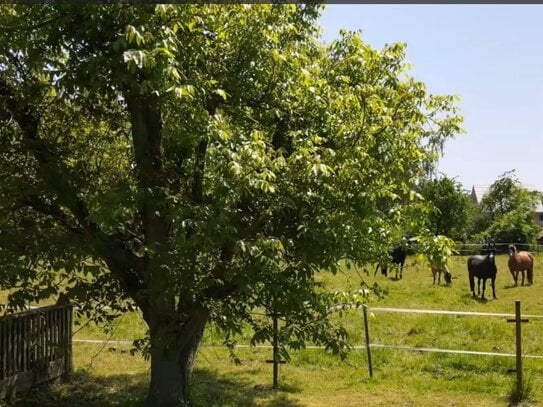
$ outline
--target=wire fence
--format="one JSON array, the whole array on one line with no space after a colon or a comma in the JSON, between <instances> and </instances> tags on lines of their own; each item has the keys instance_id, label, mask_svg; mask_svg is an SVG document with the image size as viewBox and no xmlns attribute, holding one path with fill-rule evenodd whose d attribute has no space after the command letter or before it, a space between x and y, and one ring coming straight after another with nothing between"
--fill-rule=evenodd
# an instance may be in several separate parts
<instances>
[{"instance_id":1,"label":"wire fence","mask_svg":"<svg viewBox=\"0 0 543 407\"><path fill-rule=\"evenodd\" d=\"M522 353L522 335L521 324L529 321L529 319L543 319L543 315L522 315L520 310L521 306L520 300L515 300L515 314L462 311L440 310L414 309L370 307L363 305L364 326L369 376L373 378L373 363L371 350L375 348L392 349L408 351L474 355L482 356L512 357L516 358L516 386L517 392L521 392L523 388L523 374L522 359L543 359L543 355L528 355ZM372 343L370 334L368 312L377 312L440 315L486 317L498 317L507 318L506 321L515 323L515 342L516 350L515 354L510 353L488 352L457 349L447 349L423 347L416 347L401 345L395 345Z\"/></svg>"},{"instance_id":2,"label":"wire fence","mask_svg":"<svg viewBox=\"0 0 543 407\"><path fill-rule=\"evenodd\" d=\"M497 253L507 253L509 245L514 244L519 251L526 251L539 254L543 252L543 245L537 244L511 243L512 242L495 242L496 248ZM485 252L486 248L486 244L470 243L461 243L457 242L455 250L460 255L466 255L481 254Z\"/></svg>"}]
</instances>

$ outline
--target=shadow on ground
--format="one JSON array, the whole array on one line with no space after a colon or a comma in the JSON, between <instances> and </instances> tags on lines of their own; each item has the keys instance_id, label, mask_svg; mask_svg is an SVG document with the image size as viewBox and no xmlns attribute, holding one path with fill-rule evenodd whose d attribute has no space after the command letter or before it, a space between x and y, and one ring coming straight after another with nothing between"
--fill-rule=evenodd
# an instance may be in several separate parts
<instances>
[{"instance_id":1,"label":"shadow on ground","mask_svg":"<svg viewBox=\"0 0 543 407\"><path fill-rule=\"evenodd\" d=\"M66 380L59 379L51 383L40 386L27 393L18 395L14 400L7 402L0 401L0 407L131 407L142 406L145 398L149 378L146 373L123 375L99 376L84 370L78 370ZM289 386L283 386L275 390L266 385L256 386L252 383L238 379L232 379L207 370L196 370L194 373L192 391L195 407L250 407L255 405L270 407L303 407L298 401L290 400L289 393L298 393L299 389Z\"/></svg>"},{"instance_id":2,"label":"shadow on ground","mask_svg":"<svg viewBox=\"0 0 543 407\"><path fill-rule=\"evenodd\" d=\"M6 407L100 407L121 406L125 407L142 405L145 396L148 379L146 374L99 376L81 369L75 372L67 379L58 379L50 383L41 385L24 394L18 394L15 400L5 403Z\"/></svg>"},{"instance_id":3,"label":"shadow on ground","mask_svg":"<svg viewBox=\"0 0 543 407\"><path fill-rule=\"evenodd\" d=\"M243 379L227 377L208 370L196 370L194 377L193 395L196 406L217 407L248 407L257 405L269 407L302 407L302 405L296 401L289 398L289 394L296 393L300 391L297 387L286 385L280 385L278 389L272 389L270 385L254 385L254 382L250 382Z\"/></svg>"}]
</instances>

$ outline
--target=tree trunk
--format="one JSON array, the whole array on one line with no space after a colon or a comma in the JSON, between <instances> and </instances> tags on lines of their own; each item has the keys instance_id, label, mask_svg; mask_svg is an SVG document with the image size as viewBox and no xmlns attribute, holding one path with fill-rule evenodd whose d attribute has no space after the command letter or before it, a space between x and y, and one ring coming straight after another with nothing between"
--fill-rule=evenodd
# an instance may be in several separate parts
<instances>
[{"instance_id":1,"label":"tree trunk","mask_svg":"<svg viewBox=\"0 0 543 407\"><path fill-rule=\"evenodd\" d=\"M159 326L150 323L151 349L151 381L145 405L149 407L168 407L191 406L190 389L190 382L195 356L202 337L208 316L207 312L201 310L190 312L185 323L176 329L171 329L171 327ZM163 315L153 321L164 321Z\"/></svg>"}]
</instances>

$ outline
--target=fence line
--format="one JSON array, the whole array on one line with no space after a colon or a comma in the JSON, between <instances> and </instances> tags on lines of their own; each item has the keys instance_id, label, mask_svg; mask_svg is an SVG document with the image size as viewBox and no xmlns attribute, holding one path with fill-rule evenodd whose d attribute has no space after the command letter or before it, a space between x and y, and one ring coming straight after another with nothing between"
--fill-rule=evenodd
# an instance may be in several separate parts
<instances>
[{"instance_id":1,"label":"fence line","mask_svg":"<svg viewBox=\"0 0 543 407\"><path fill-rule=\"evenodd\" d=\"M513 244L520 250L530 251L533 253L539 253L543 252L543 245L539 244L518 243L512 242L496 242L495 245L500 253L506 252L509 245ZM456 242L456 250L459 254L466 253L478 253L486 248L486 244L482 243L466 243Z\"/></svg>"},{"instance_id":2,"label":"fence line","mask_svg":"<svg viewBox=\"0 0 543 407\"><path fill-rule=\"evenodd\" d=\"M472 355L491 356L512 357L516 357L516 354L508 353L486 352L477 351L459 350L446 349L434 348L414 347L397 345L392 345L378 344L372 343L369 347L376 348L394 349L403 350L433 353L464 354ZM522 355L523 358L543 359L543 356L537 355Z\"/></svg>"},{"instance_id":3,"label":"fence line","mask_svg":"<svg viewBox=\"0 0 543 407\"><path fill-rule=\"evenodd\" d=\"M507 353L486 352L462 350L457 350L434 348L413 347L398 345L391 345L372 343L369 347L376 348L406 350L431 353L433 352L438 353L466 354L473 355L494 356L515 357L515 354ZM109 343L113 345L132 345L134 341L124 340L113 340L73 339L73 342L99 344ZM246 349L273 349L273 345L256 345L236 344L233 348ZM306 345L303 349L322 350L326 349L326 346L310 345ZM200 348L217 348L221 349L225 348L225 345L220 345L202 344ZM359 350L367 349L365 345L353 345L350 349ZM523 355L524 358L543 359L543 356L537 355Z\"/></svg>"},{"instance_id":4,"label":"fence line","mask_svg":"<svg viewBox=\"0 0 543 407\"><path fill-rule=\"evenodd\" d=\"M511 318L515 317L515 314L505 313L495 313L481 312L461 311L439 310L415 309L392 308L368 307L369 311L397 313L404 313L425 314L448 315L473 316L493 316L500 317ZM531 315L523 314L523 317L535 319L543 319L543 315Z\"/></svg>"}]
</instances>

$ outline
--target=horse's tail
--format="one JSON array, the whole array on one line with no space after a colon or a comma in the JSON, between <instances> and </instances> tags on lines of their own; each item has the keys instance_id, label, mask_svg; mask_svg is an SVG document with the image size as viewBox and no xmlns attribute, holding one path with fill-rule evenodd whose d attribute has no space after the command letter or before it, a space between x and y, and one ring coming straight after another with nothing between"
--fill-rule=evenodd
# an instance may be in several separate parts
<instances>
[{"instance_id":1,"label":"horse's tail","mask_svg":"<svg viewBox=\"0 0 543 407\"><path fill-rule=\"evenodd\" d=\"M533 255L530 253L528 253L530 260L530 266L527 270L527 276L528 282L529 284L533 284L533 272L534 262Z\"/></svg>"},{"instance_id":2,"label":"horse's tail","mask_svg":"<svg viewBox=\"0 0 543 407\"><path fill-rule=\"evenodd\" d=\"M470 291L472 292L472 296L475 292L474 279L474 274L471 269L469 259L468 260L468 271L469 275Z\"/></svg>"}]
</instances>

